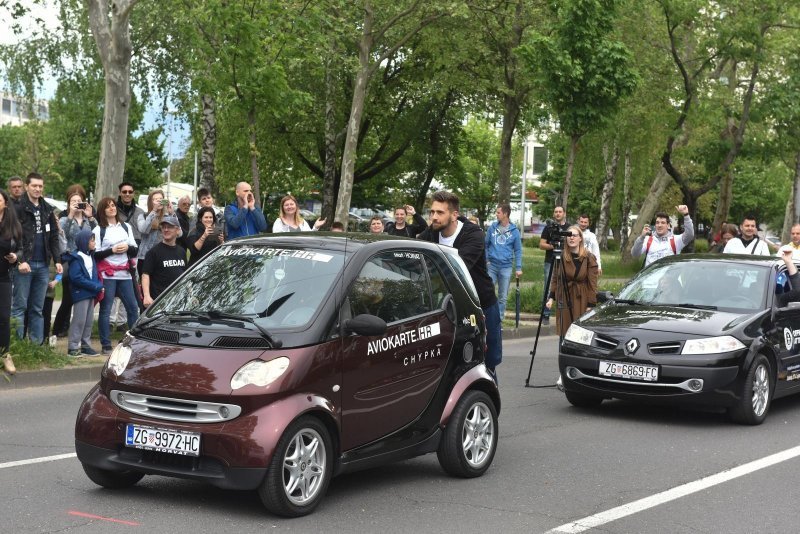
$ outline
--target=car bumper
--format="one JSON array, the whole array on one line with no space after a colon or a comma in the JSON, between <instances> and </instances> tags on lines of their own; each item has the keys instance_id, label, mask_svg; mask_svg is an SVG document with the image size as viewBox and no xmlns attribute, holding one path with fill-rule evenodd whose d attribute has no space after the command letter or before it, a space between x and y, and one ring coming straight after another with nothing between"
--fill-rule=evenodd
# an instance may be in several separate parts
<instances>
[{"instance_id":1,"label":"car bumper","mask_svg":"<svg viewBox=\"0 0 800 534\"><path fill-rule=\"evenodd\" d=\"M648 398L670 402L724 407L732 405L737 401L737 386L740 379L740 366L731 364L730 359L725 360L728 365L706 366L702 367L670 364L659 364L658 382L649 382L600 376L598 372L600 358L560 353L559 358L559 368L564 389L572 392L624 399L637 399Z\"/></svg>"}]
</instances>

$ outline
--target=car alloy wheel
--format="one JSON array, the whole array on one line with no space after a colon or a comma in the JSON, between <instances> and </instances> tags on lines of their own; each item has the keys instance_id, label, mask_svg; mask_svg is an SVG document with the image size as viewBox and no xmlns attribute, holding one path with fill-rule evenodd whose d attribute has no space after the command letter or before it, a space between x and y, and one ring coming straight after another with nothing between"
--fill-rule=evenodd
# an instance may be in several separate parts
<instances>
[{"instance_id":1,"label":"car alloy wheel","mask_svg":"<svg viewBox=\"0 0 800 534\"><path fill-rule=\"evenodd\" d=\"M743 381L741 392L737 404L730 408L728 412L731 419L739 424L757 425L762 423L767 415L771 401L772 387L772 374L769 360L762 354L757 354L751 364Z\"/></svg>"},{"instance_id":2,"label":"car alloy wheel","mask_svg":"<svg viewBox=\"0 0 800 534\"><path fill-rule=\"evenodd\" d=\"M277 515L295 517L308 514L318 505L324 495L332 475L332 448L329 432L322 422L312 416L304 416L294 422L288 427L276 448L265 479L259 489L259 494L266 508Z\"/></svg>"},{"instance_id":3,"label":"car alloy wheel","mask_svg":"<svg viewBox=\"0 0 800 534\"><path fill-rule=\"evenodd\" d=\"M489 468L495 454L498 437L497 415L494 404L488 395L481 391L472 390L465 393L454 410L446 427L437 453L441 466L448 474L468 478L480 476Z\"/></svg>"}]
</instances>

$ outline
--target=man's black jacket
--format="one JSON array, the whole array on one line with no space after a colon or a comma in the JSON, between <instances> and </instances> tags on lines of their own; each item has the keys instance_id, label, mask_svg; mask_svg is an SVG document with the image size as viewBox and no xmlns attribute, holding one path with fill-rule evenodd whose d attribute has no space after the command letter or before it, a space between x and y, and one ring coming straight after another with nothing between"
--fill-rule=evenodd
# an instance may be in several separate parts
<instances>
[{"instance_id":1,"label":"man's black jacket","mask_svg":"<svg viewBox=\"0 0 800 534\"><path fill-rule=\"evenodd\" d=\"M461 215L458 219L463 223L462 229L454 241L453 247L458 250L458 254L467 266L479 296L481 308L486 308L496 303L497 299L492 281L487 271L485 252L485 235L479 227ZM428 226L417 238L435 243L439 243L439 232Z\"/></svg>"},{"instance_id":2,"label":"man's black jacket","mask_svg":"<svg viewBox=\"0 0 800 534\"><path fill-rule=\"evenodd\" d=\"M58 224L53 207L46 202L44 198L39 198L39 205L41 212L41 222L43 226L45 245L45 263L49 263L53 259L55 263L60 263L61 254L58 229ZM35 207L26 194L21 198L19 212L22 216L20 220L22 231L22 246L20 252L19 263L31 261L35 238Z\"/></svg>"}]
</instances>

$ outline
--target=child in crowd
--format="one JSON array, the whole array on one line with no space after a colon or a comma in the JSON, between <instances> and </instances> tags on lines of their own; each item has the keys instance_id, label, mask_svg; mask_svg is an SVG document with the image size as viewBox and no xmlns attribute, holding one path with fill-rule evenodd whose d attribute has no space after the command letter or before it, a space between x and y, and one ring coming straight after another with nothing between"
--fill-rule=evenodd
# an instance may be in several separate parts
<instances>
[{"instance_id":1,"label":"child in crowd","mask_svg":"<svg viewBox=\"0 0 800 534\"><path fill-rule=\"evenodd\" d=\"M69 356L78 357L85 355L94 355L98 354L91 346L91 340L95 299L103 296L104 288L98 276L98 269L93 257L95 246L95 238L91 230L83 229L77 235L75 239L77 251L70 254L69 269L70 289L73 302L72 319L69 330L68 352Z\"/></svg>"}]
</instances>

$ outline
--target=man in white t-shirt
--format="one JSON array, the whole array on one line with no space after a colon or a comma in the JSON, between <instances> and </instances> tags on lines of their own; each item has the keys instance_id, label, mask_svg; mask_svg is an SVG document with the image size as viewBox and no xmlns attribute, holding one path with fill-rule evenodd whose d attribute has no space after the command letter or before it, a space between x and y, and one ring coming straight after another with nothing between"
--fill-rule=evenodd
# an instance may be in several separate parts
<instances>
[{"instance_id":1,"label":"man in white t-shirt","mask_svg":"<svg viewBox=\"0 0 800 534\"><path fill-rule=\"evenodd\" d=\"M771 255L768 247L766 241L760 239L757 233L757 218L753 215L745 215L740 226L740 237L733 238L728 241L723 252L730 254L739 254L762 255L768 256Z\"/></svg>"},{"instance_id":2,"label":"man in white t-shirt","mask_svg":"<svg viewBox=\"0 0 800 534\"><path fill-rule=\"evenodd\" d=\"M800 224L794 224L791 228L791 240L788 244L781 246L777 254L778 257L782 257L784 250L790 250L792 253L792 260L800 260Z\"/></svg>"},{"instance_id":3,"label":"man in white t-shirt","mask_svg":"<svg viewBox=\"0 0 800 534\"><path fill-rule=\"evenodd\" d=\"M589 229L590 219L587 214L581 214L578 218L578 225L582 232L583 233L584 245L596 258L598 266L598 276L602 275L602 270L600 252L597 236Z\"/></svg>"}]
</instances>

